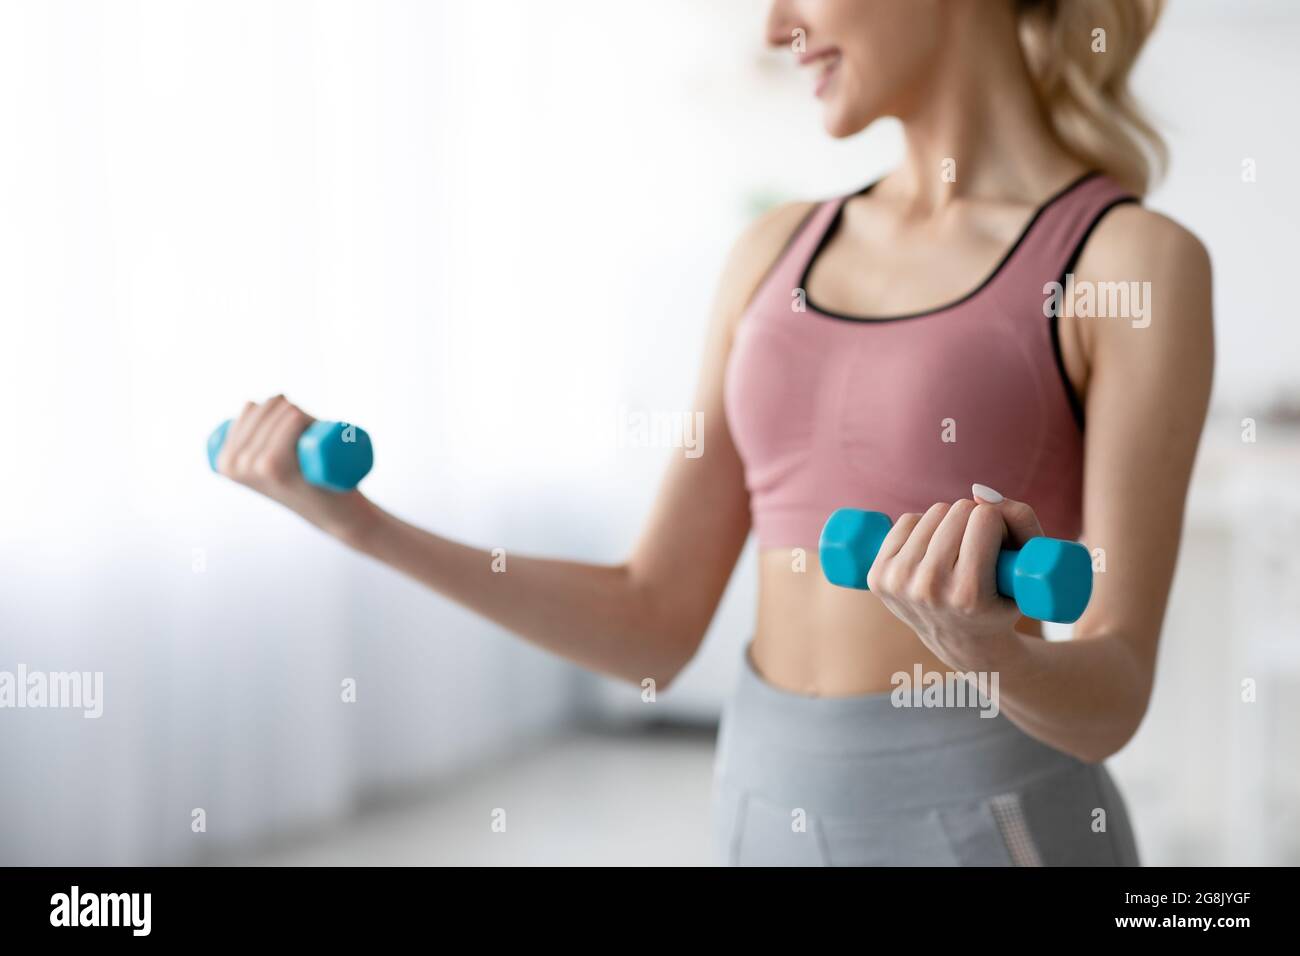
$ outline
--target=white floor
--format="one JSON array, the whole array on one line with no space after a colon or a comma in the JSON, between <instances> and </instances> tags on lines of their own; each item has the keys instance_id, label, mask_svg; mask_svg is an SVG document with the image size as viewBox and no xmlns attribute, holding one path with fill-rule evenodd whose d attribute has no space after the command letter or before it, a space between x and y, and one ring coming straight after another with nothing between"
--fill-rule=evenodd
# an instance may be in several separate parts
<instances>
[{"instance_id":1,"label":"white floor","mask_svg":"<svg viewBox=\"0 0 1300 956\"><path fill-rule=\"evenodd\" d=\"M459 781L455 785L433 788L422 798L374 808L343 827L284 848L229 861L259 865L710 865L712 861L709 838L709 803L714 737L713 730L664 728L646 732L580 731ZM493 832L494 812L504 810L505 832Z\"/></svg>"}]
</instances>

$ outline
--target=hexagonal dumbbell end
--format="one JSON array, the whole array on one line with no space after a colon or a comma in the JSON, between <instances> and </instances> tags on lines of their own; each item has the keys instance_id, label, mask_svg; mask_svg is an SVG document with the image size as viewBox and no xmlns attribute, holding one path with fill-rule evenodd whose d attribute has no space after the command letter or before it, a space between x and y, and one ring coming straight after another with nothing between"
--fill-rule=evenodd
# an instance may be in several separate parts
<instances>
[{"instance_id":1,"label":"hexagonal dumbbell end","mask_svg":"<svg viewBox=\"0 0 1300 956\"><path fill-rule=\"evenodd\" d=\"M867 574L892 523L886 514L842 507L833 513L824 526L819 543L819 560L825 577L831 583L845 588L867 589Z\"/></svg>"},{"instance_id":2,"label":"hexagonal dumbbell end","mask_svg":"<svg viewBox=\"0 0 1300 956\"><path fill-rule=\"evenodd\" d=\"M997 558L996 579L998 593L1014 600L1025 616L1048 622L1073 623L1082 615L1090 599L1092 588L1091 554L1078 542L1039 537L1029 540L1021 550L1002 550ZM868 590L866 578L892 522L886 514L842 507L833 513L824 526L819 544L819 556L824 576L833 584L848 588Z\"/></svg>"},{"instance_id":3,"label":"hexagonal dumbbell end","mask_svg":"<svg viewBox=\"0 0 1300 956\"><path fill-rule=\"evenodd\" d=\"M300 468L308 483L336 492L347 492L355 488L373 467L373 450L370 437L365 430L347 423L316 421L306 429L297 442L297 449Z\"/></svg>"},{"instance_id":4,"label":"hexagonal dumbbell end","mask_svg":"<svg viewBox=\"0 0 1300 956\"><path fill-rule=\"evenodd\" d=\"M1078 542L1042 537L1030 539L1019 551L1004 550L999 555L997 567L998 592L1013 598L1024 616L1048 622L1073 623L1082 615L1090 600L1093 582L1091 554Z\"/></svg>"}]
</instances>

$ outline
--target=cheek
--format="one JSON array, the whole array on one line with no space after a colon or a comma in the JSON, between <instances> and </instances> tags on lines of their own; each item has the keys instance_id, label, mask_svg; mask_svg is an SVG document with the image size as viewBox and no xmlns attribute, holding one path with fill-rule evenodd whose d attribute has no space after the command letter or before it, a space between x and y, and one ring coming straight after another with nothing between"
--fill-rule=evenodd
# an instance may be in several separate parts
<instances>
[{"instance_id":1,"label":"cheek","mask_svg":"<svg viewBox=\"0 0 1300 956\"><path fill-rule=\"evenodd\" d=\"M843 63L832 96L827 100L825 122L828 132L835 137L846 137L861 131L882 114L882 98L870 75L864 77L862 70L851 64Z\"/></svg>"},{"instance_id":2,"label":"cheek","mask_svg":"<svg viewBox=\"0 0 1300 956\"><path fill-rule=\"evenodd\" d=\"M844 55L838 87L835 92L835 111L839 124L861 128L883 115L898 115L925 83L927 73L933 68L938 51L935 37L925 33L923 25L899 21L892 16L883 16L861 26L842 47Z\"/></svg>"}]
</instances>

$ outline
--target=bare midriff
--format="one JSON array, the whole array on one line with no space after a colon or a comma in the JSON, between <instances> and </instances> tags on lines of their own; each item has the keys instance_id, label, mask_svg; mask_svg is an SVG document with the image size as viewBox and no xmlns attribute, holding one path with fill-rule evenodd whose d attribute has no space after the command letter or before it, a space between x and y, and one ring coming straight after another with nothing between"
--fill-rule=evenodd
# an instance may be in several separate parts
<instances>
[{"instance_id":1,"label":"bare midriff","mask_svg":"<svg viewBox=\"0 0 1300 956\"><path fill-rule=\"evenodd\" d=\"M790 549L773 549L760 551L757 623L750 651L755 670L771 685L807 696L840 697L892 691L892 676L901 671L910 676L918 663L923 671L945 672L951 669L922 643L915 633L869 592L836 587L824 580L814 550L808 553L806 567L800 571ZM1016 629L1023 634L1041 635L1040 625L1023 617Z\"/></svg>"}]
</instances>

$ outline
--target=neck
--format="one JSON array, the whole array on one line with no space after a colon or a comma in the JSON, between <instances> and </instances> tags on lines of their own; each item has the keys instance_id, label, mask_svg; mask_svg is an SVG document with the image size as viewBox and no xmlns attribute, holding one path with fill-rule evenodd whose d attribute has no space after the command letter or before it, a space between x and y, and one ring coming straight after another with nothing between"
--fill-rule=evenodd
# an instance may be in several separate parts
<instances>
[{"instance_id":1,"label":"neck","mask_svg":"<svg viewBox=\"0 0 1300 956\"><path fill-rule=\"evenodd\" d=\"M1073 175L1083 172L1083 164L1064 149L1053 133L1040 104L1020 46L1014 9L1011 4L962 4L962 15L953 17L944 52L911 102L899 110L906 142L906 155L897 177L897 189L917 211L933 210L961 198L991 198L1035 202Z\"/></svg>"}]
</instances>

